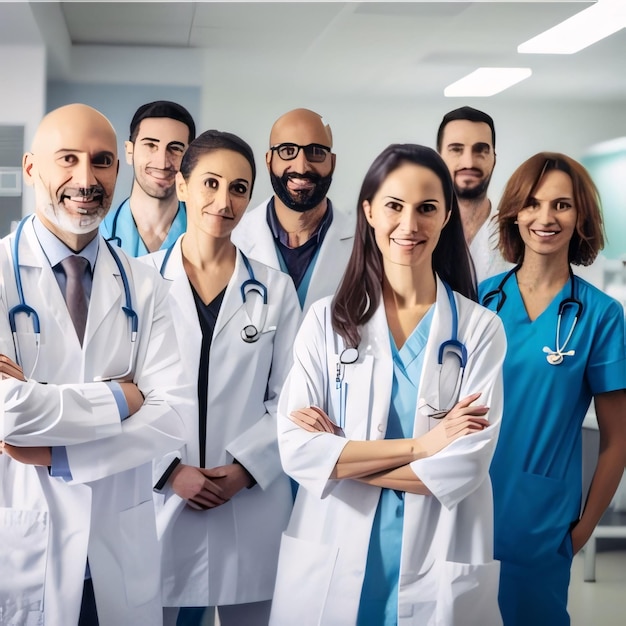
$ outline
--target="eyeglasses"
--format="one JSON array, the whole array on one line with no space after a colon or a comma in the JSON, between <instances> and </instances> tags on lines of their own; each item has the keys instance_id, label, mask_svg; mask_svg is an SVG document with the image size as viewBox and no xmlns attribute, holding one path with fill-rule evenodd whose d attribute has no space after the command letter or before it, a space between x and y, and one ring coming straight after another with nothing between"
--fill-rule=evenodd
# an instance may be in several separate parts
<instances>
[{"instance_id":1,"label":"eyeglasses","mask_svg":"<svg viewBox=\"0 0 626 626\"><path fill-rule=\"evenodd\" d=\"M294 160L298 155L301 149L304 150L305 158L312 163L320 163L326 160L327 155L331 153L331 148L317 143L312 143L304 146L293 143L282 143L278 145L270 147L271 152L277 152L279 157L285 161Z\"/></svg>"}]
</instances>

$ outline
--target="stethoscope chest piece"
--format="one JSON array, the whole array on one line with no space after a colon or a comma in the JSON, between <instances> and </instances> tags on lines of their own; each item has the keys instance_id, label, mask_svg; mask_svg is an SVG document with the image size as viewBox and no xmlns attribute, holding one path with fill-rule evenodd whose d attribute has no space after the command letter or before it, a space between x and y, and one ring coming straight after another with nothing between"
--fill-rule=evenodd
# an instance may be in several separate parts
<instances>
[{"instance_id":1,"label":"stethoscope chest piece","mask_svg":"<svg viewBox=\"0 0 626 626\"><path fill-rule=\"evenodd\" d=\"M351 364L355 363L358 359L359 355L357 348L347 348L342 351L340 358L340 363L345 364Z\"/></svg>"},{"instance_id":2,"label":"stethoscope chest piece","mask_svg":"<svg viewBox=\"0 0 626 626\"><path fill-rule=\"evenodd\" d=\"M252 324L247 324L241 331L241 337L244 342L248 343L252 343L257 342L260 336L260 333L256 326Z\"/></svg>"},{"instance_id":3,"label":"stethoscope chest piece","mask_svg":"<svg viewBox=\"0 0 626 626\"><path fill-rule=\"evenodd\" d=\"M557 365L563 362L563 355L557 353L555 354L548 354L546 358L548 363L552 365Z\"/></svg>"}]
</instances>

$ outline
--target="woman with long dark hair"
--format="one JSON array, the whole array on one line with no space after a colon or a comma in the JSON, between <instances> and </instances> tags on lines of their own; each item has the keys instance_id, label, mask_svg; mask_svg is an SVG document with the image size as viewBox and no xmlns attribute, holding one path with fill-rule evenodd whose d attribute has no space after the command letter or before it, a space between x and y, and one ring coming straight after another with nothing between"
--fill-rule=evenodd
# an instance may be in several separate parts
<instances>
[{"instance_id":1,"label":"woman with long dark hair","mask_svg":"<svg viewBox=\"0 0 626 626\"><path fill-rule=\"evenodd\" d=\"M626 460L626 355L624 345L624 313L622 305L572 272L571 265L590 265L604 245L604 236L598 191L583 166L564 154L541 152L526 160L513 174L505 188L498 210L500 250L507 261L518 264L509 272L481 282L480 291L485 305L497 311L503 322L509 346L503 369L505 396L501 433L491 469L495 509L495 555L501 562L500 606L506 626L568 626L567 599L572 557L586 543L619 484ZM582 508L582 422L593 398L600 432L600 454L587 499Z\"/></svg>"},{"instance_id":2,"label":"woman with long dark hair","mask_svg":"<svg viewBox=\"0 0 626 626\"><path fill-rule=\"evenodd\" d=\"M502 399L500 370L505 351L504 333L497 317L475 303L476 289L450 174L435 151L421 146L393 144L379 155L365 176L357 206L357 229L352 255L336 297L317 302L308 313L295 341L294 364L279 399L279 446L284 469L300 484L289 526L283 535L271 622L277 626L287 624L432 625L496 626L501 622L496 600L499 568L492 555L492 500L488 469L498 433Z\"/></svg>"}]
</instances>

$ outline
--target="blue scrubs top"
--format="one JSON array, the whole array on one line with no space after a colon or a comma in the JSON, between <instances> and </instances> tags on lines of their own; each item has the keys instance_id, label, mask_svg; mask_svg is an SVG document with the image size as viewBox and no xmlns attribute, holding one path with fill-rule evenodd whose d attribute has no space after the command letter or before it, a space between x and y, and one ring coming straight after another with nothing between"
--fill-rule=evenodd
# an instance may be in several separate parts
<instances>
[{"instance_id":1,"label":"blue scrubs top","mask_svg":"<svg viewBox=\"0 0 626 626\"><path fill-rule=\"evenodd\" d=\"M504 407L499 439L490 471L494 495L495 521L495 558L501 560L500 608L506 625L561 626L569 623L566 606L572 553L570 529L580 516L582 495L582 423L594 395L626 388L626 365L624 345L624 311L620 304L579 277L574 277L574 294L583 304L582 314L564 351L574 350L576 354L564 357L559 365L549 365L544 347L555 351L559 304L571 295L570 280L539 317L532 321L528 318L515 275L511 275L503 287L506 299L499 313L506 332L508 347L503 369ZM562 317L560 335L561 348L573 325L573 307L567 307ZM504 274L483 281L479 287L479 299L499 286ZM497 297L485 304L495 311Z\"/></svg>"},{"instance_id":2,"label":"blue scrubs top","mask_svg":"<svg viewBox=\"0 0 626 626\"><path fill-rule=\"evenodd\" d=\"M145 255L149 252L140 236L130 208L129 197L114 211L110 211L100 225L100 234L106 239L113 239L112 243L119 246L130 256L136 257ZM179 202L179 207L166 237L161 246L161 250L166 249L175 243L179 236L186 231L187 223L186 208L184 202ZM116 238L120 239L119 243Z\"/></svg>"},{"instance_id":3,"label":"blue scrubs top","mask_svg":"<svg viewBox=\"0 0 626 626\"><path fill-rule=\"evenodd\" d=\"M401 555L404 507L404 492L383 488L373 523L357 621L357 626L396 626L398 619L398 587ZM416 327L399 351L390 332L390 339L394 368L391 402L385 439L409 438L413 436L418 390L424 359L424 351L429 335L434 309L433 305Z\"/></svg>"}]
</instances>

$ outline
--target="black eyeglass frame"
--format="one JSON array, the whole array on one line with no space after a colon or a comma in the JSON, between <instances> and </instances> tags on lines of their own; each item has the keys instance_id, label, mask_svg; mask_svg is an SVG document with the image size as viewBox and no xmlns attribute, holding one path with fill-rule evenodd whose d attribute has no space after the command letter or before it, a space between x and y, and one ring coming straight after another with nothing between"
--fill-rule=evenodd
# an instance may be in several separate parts
<instances>
[{"instance_id":1,"label":"black eyeglass frame","mask_svg":"<svg viewBox=\"0 0 626 626\"><path fill-rule=\"evenodd\" d=\"M298 156L301 150L304 150L305 158L312 163L321 163L325 162L328 155L332 153L332 148L318 143L313 143L306 145L301 145L290 142L284 142L270 147L271 152L277 152L280 159L284 161L288 161L295 160ZM281 150L287 148L297 149L293 155L293 156L284 157L280 152ZM321 149L324 155L323 159L319 159L312 154L315 149Z\"/></svg>"}]
</instances>

